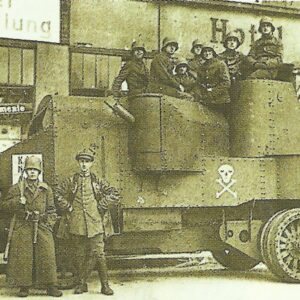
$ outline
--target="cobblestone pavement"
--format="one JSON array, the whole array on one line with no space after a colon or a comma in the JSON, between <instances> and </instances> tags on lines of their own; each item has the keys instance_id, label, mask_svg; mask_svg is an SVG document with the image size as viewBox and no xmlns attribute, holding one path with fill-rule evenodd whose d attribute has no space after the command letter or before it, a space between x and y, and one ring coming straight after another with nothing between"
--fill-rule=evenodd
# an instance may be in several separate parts
<instances>
[{"instance_id":1,"label":"cobblestone pavement","mask_svg":"<svg viewBox=\"0 0 300 300\"><path fill-rule=\"evenodd\" d=\"M267 269L262 263L250 271L244 272L235 272L227 270L214 261L210 254L202 256L183 258L178 259L178 265L161 268L145 268L116 270L110 271L111 285L115 292L114 296L106 296L99 293L100 288L96 272L93 273L89 281L89 292L82 295L74 295L72 289L64 290L64 294L63 299L76 299L81 300L85 299L138 300L196 300L200 299L211 300L219 299L240 300L261 300L282 300L288 297L299 298L300 290L300 285L294 284L287 284L279 282ZM11 289L6 286L5 279L5 275L0 275L0 299L20 299L16 297L17 289ZM26 299L54 299L45 295L45 291L41 290L31 290L31 295Z\"/></svg>"}]
</instances>

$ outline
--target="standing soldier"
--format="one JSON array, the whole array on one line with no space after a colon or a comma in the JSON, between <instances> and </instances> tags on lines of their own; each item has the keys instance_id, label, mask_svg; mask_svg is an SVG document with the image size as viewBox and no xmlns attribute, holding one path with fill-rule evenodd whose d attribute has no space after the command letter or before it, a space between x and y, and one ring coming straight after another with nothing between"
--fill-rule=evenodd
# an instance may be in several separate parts
<instances>
[{"instance_id":1,"label":"standing soldier","mask_svg":"<svg viewBox=\"0 0 300 300\"><path fill-rule=\"evenodd\" d=\"M268 17L263 17L260 21L259 29L257 30L262 34L261 38L254 42L252 46L248 55L248 59L253 69L253 73L248 77L255 79L275 79L277 75L279 67L282 64L283 46L280 40L273 36L275 29L272 19Z\"/></svg>"},{"instance_id":2,"label":"standing soldier","mask_svg":"<svg viewBox=\"0 0 300 300\"><path fill-rule=\"evenodd\" d=\"M188 65L189 63L190 72L196 79L197 74L197 70L204 62L203 58L201 56L202 44L199 39L197 39L193 41L191 51L192 52L194 56L193 58L189 60Z\"/></svg>"},{"instance_id":3,"label":"standing soldier","mask_svg":"<svg viewBox=\"0 0 300 300\"><path fill-rule=\"evenodd\" d=\"M113 96L116 98L120 98L120 93L122 82L126 81L128 85L128 96L136 95L141 93L145 93L147 89L149 78L149 72L143 60L146 52L144 44L139 44L133 41L131 51L131 59L124 64L120 71L118 76L114 80L112 87Z\"/></svg>"},{"instance_id":4,"label":"standing soldier","mask_svg":"<svg viewBox=\"0 0 300 300\"><path fill-rule=\"evenodd\" d=\"M237 50L240 47L241 43L241 39L240 35L236 32L231 32L227 34L227 35L224 42L224 46L226 49L225 51L219 54L219 58L225 62L228 68L231 80L232 83L236 81L236 80L240 80L245 78L246 58L246 56Z\"/></svg>"},{"instance_id":5,"label":"standing soldier","mask_svg":"<svg viewBox=\"0 0 300 300\"><path fill-rule=\"evenodd\" d=\"M175 77L178 82L178 83L182 85L184 89L184 92L189 93L191 92L194 86L195 82L195 78L191 75L189 66L187 61L183 59L179 60L176 66L175 71L176 74Z\"/></svg>"},{"instance_id":6,"label":"standing soldier","mask_svg":"<svg viewBox=\"0 0 300 300\"><path fill-rule=\"evenodd\" d=\"M182 98L186 97L183 86L179 84L175 77L174 70L176 65L176 61L173 56L178 49L178 43L175 39L165 38L163 39L163 45L161 49L161 53L157 54L154 58L151 64L150 73L150 81L149 88L150 92L156 93L160 93L174 97Z\"/></svg>"},{"instance_id":7,"label":"standing soldier","mask_svg":"<svg viewBox=\"0 0 300 300\"><path fill-rule=\"evenodd\" d=\"M2 204L4 209L13 214L10 229L8 242L10 246L8 258L7 273L7 278L8 282L20 288L18 295L20 297L27 297L29 293L29 288L35 283L39 285L47 287L47 295L58 297L62 296L62 292L56 288L57 280L54 241L52 232L56 217L56 213L52 191L49 185L44 182L39 181L38 177L42 170L42 163L40 159L33 156L26 157L24 170L28 178L21 177L18 183L12 186Z\"/></svg>"},{"instance_id":8,"label":"standing soldier","mask_svg":"<svg viewBox=\"0 0 300 300\"><path fill-rule=\"evenodd\" d=\"M226 64L218 59L215 51L214 46L208 43L203 45L201 55L205 62L198 68L197 73L197 79L193 93L195 100L205 105L213 106L218 105L224 104L230 102L229 92L230 84L230 76Z\"/></svg>"},{"instance_id":9,"label":"standing soldier","mask_svg":"<svg viewBox=\"0 0 300 300\"><path fill-rule=\"evenodd\" d=\"M74 292L76 294L80 294L88 291L87 280L90 273L96 265L102 287L100 292L106 295L113 295L113 290L109 287L106 262L104 251L104 234L108 235L113 232L111 219L108 208L109 204L114 204L118 203L119 195L116 189L101 181L90 170L93 164L94 158L94 153L90 150L84 150L75 156L80 168L80 172L75 174L64 182L57 190L57 202L61 210L65 211L68 216L68 224L70 237L73 253L73 257L78 264L79 268L79 272L76 286ZM81 257L82 247L84 247L84 258Z\"/></svg>"}]
</instances>

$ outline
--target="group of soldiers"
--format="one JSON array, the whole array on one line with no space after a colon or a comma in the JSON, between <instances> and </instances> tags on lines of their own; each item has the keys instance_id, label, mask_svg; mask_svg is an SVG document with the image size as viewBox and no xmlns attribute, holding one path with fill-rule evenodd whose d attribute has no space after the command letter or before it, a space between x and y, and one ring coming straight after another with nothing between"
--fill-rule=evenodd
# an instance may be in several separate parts
<instances>
[{"instance_id":1,"label":"group of soldiers","mask_svg":"<svg viewBox=\"0 0 300 300\"><path fill-rule=\"evenodd\" d=\"M122 84L125 80L128 85L128 95L131 96L146 92L159 93L179 98L187 99L198 102L204 105L220 105L230 102L230 95L229 90L232 84L236 81L248 78L257 79L276 79L278 70L282 63L283 47L281 41L274 36L275 27L271 18L267 17L263 17L260 21L258 30L261 34L260 38L254 42L248 55L245 55L238 50L241 44L241 38L237 31L230 32L226 37L224 41L225 52L217 54L212 43L203 43L198 39L193 41L191 51L194 57L189 60L179 59L175 58L175 54L179 47L178 43L175 39L167 38L163 39L162 47L160 53L156 55L152 61L149 72L143 60L146 53L145 45L134 42L132 45L131 59L123 65L118 76L115 79L112 87L113 97L119 98Z\"/></svg>"},{"instance_id":2,"label":"group of soldiers","mask_svg":"<svg viewBox=\"0 0 300 300\"><path fill-rule=\"evenodd\" d=\"M101 284L101 293L107 295L114 295L108 283L107 269L104 248L105 237L113 232L109 206L117 205L119 198L118 190L98 178L91 170L94 160L94 152L90 149L79 152L75 157L78 163L79 171L59 184L53 192L48 184L39 180L39 176L42 171L42 162L37 156L28 156L25 161L24 172L20 177L19 182L11 187L6 195L1 200L1 209L12 215L6 251L8 261L6 274L8 283L19 288L18 297L27 297L31 287L46 288L48 296L59 297L63 295L57 286L57 270L55 244L53 240L65 242L68 235L66 247L67 255L71 260L76 284L74 294L80 294L88 291L87 279L94 268L98 271ZM62 216L58 222L57 210ZM55 223L59 223L58 229L54 231Z\"/></svg>"}]
</instances>

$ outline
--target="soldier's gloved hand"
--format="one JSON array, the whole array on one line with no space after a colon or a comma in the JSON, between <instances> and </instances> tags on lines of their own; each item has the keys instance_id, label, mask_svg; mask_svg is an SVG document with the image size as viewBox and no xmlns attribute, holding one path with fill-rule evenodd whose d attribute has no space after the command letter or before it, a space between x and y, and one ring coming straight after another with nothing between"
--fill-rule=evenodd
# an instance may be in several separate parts
<instances>
[{"instance_id":1,"label":"soldier's gloved hand","mask_svg":"<svg viewBox=\"0 0 300 300\"><path fill-rule=\"evenodd\" d=\"M180 84L179 87L181 92L184 92L185 91L183 86Z\"/></svg>"},{"instance_id":2,"label":"soldier's gloved hand","mask_svg":"<svg viewBox=\"0 0 300 300\"><path fill-rule=\"evenodd\" d=\"M268 66L264 63L259 62L255 63L254 67L257 69L266 69L267 67Z\"/></svg>"},{"instance_id":3,"label":"soldier's gloved hand","mask_svg":"<svg viewBox=\"0 0 300 300\"><path fill-rule=\"evenodd\" d=\"M20 203L24 205L26 204L27 200L24 196L21 196L20 199Z\"/></svg>"}]
</instances>

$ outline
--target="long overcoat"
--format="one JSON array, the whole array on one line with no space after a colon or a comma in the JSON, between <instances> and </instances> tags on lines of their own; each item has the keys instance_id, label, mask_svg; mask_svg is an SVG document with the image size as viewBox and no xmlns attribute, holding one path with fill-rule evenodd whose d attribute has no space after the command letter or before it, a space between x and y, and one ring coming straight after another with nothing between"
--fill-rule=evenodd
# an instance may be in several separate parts
<instances>
[{"instance_id":1,"label":"long overcoat","mask_svg":"<svg viewBox=\"0 0 300 300\"><path fill-rule=\"evenodd\" d=\"M149 72L143 60L138 60L133 58L125 63L121 69L118 75L115 79L112 86L112 90L114 97L118 97L120 93L122 83L126 80L128 87L128 95L131 96L143 93L145 93L147 90L149 78Z\"/></svg>"},{"instance_id":2,"label":"long overcoat","mask_svg":"<svg viewBox=\"0 0 300 300\"><path fill-rule=\"evenodd\" d=\"M229 72L227 67L225 63L216 58L211 58L213 59L207 61L197 69L197 79L193 93L196 100L203 104L208 105L218 105L228 103L230 102L229 89L231 84Z\"/></svg>"},{"instance_id":3,"label":"long overcoat","mask_svg":"<svg viewBox=\"0 0 300 300\"><path fill-rule=\"evenodd\" d=\"M20 187L20 183L12 186L2 204L2 208L15 215L15 223L13 228L8 259L7 272L7 279L9 283L15 286L30 286L34 283L43 286L55 285L57 281L56 268L55 252L53 236L52 232L56 217L56 211L54 203L53 194L51 189L45 182L38 182L35 191L24 180L22 184L24 185L22 189L25 197L27 201L25 205L20 203L21 192ZM40 215L40 220L38 224L37 243L33 245L33 223L30 213L33 211L38 211Z\"/></svg>"},{"instance_id":4,"label":"long overcoat","mask_svg":"<svg viewBox=\"0 0 300 300\"><path fill-rule=\"evenodd\" d=\"M265 79L275 79L278 73L278 69L282 63L283 50L283 46L280 40L272 35L267 37L263 36L254 42L249 52L248 56L248 60L253 69L253 73L249 76L250 78ZM262 69L261 64L263 67Z\"/></svg>"},{"instance_id":5,"label":"long overcoat","mask_svg":"<svg viewBox=\"0 0 300 300\"><path fill-rule=\"evenodd\" d=\"M245 79L248 73L249 68L247 59L245 55L239 51L226 49L226 50L218 55L220 59L224 61L227 65L230 76L232 82L239 80Z\"/></svg>"},{"instance_id":6,"label":"long overcoat","mask_svg":"<svg viewBox=\"0 0 300 300\"><path fill-rule=\"evenodd\" d=\"M176 62L174 58L170 57L163 51L155 56L151 64L150 71L150 76L149 91L153 93L160 93L174 97L180 97L180 85L176 79L173 73L174 67L175 69Z\"/></svg>"}]
</instances>

